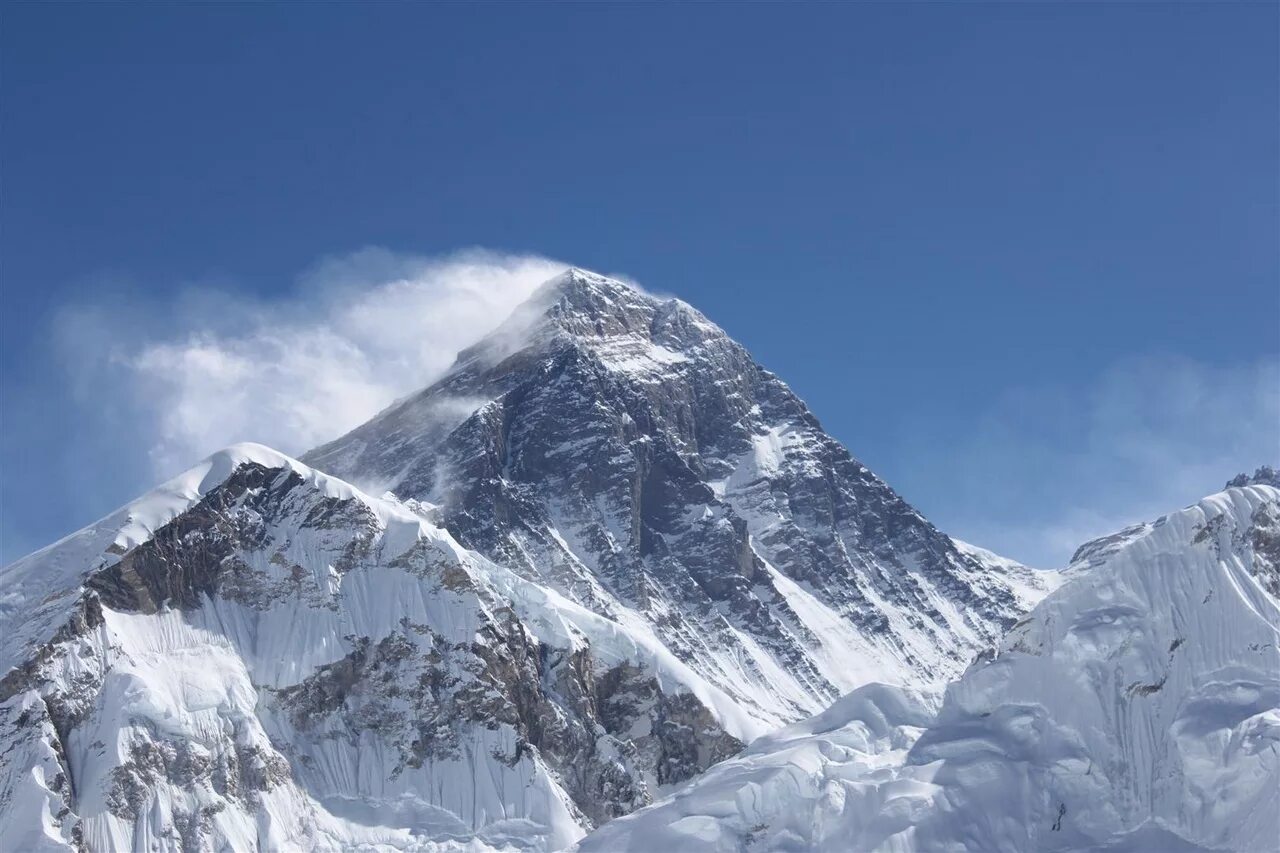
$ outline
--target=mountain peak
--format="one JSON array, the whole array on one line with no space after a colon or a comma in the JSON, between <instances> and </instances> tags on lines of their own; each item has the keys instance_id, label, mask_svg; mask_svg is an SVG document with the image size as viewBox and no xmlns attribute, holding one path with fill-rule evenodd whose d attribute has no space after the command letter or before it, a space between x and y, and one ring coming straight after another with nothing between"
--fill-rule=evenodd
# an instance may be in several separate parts
<instances>
[{"instance_id":1,"label":"mountain peak","mask_svg":"<svg viewBox=\"0 0 1280 853\"><path fill-rule=\"evenodd\" d=\"M1227 483L1225 488L1242 487L1252 485L1267 485L1280 488L1280 472L1270 466L1263 465L1256 469L1253 475L1241 473Z\"/></svg>"},{"instance_id":2,"label":"mountain peak","mask_svg":"<svg viewBox=\"0 0 1280 853\"><path fill-rule=\"evenodd\" d=\"M440 523L466 545L598 613L644 612L660 623L659 633L682 660L733 695L767 726L791 719L868 680L910 677L937 680L961 670L977 647L987 645L1047 586L1030 574L962 553L827 433L797 396L721 329L680 300L654 296L615 278L572 267L539 288L497 331L463 354L449 375L349 434L306 455L305 462L336 475L438 506ZM812 638L828 632L820 650L812 649Z\"/></svg>"},{"instance_id":3,"label":"mountain peak","mask_svg":"<svg viewBox=\"0 0 1280 853\"><path fill-rule=\"evenodd\" d=\"M630 359L639 349L649 354L655 343L678 351L716 337L728 341L722 330L695 309L677 298L656 296L627 281L572 266L538 287L499 327L476 344L460 352L453 371L475 364L495 365L520 351L546 352L559 349L566 344L607 351L605 356L616 355L620 347Z\"/></svg>"},{"instance_id":4,"label":"mountain peak","mask_svg":"<svg viewBox=\"0 0 1280 853\"><path fill-rule=\"evenodd\" d=\"M579 267L569 267L563 272L539 286L530 299L531 302L547 302L562 298L576 301L592 298L607 302L620 301L630 301L638 297L649 297L635 285L618 278L605 275Z\"/></svg>"},{"instance_id":5,"label":"mountain peak","mask_svg":"<svg viewBox=\"0 0 1280 853\"><path fill-rule=\"evenodd\" d=\"M554 321L571 316L592 320L645 310L652 311L662 303L629 282L572 266L563 273L542 285L526 303Z\"/></svg>"}]
</instances>

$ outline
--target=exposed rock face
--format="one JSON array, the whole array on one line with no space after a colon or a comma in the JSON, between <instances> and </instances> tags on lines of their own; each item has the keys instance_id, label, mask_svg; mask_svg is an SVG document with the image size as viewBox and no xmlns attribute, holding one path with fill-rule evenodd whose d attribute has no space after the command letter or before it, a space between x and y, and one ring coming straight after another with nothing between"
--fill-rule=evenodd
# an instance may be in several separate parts
<instances>
[{"instance_id":1,"label":"exposed rock face","mask_svg":"<svg viewBox=\"0 0 1280 853\"><path fill-rule=\"evenodd\" d=\"M547 286L439 382L309 457L314 468L254 444L229 449L104 520L0 571L0 720L8 746L0 754L0 829L22 849L460 849L565 847L594 826L644 806L777 724L794 720L869 679L932 683L955 674L1046 590L1043 576L941 535L830 437L792 393L696 310L575 270Z\"/></svg>"},{"instance_id":2,"label":"exposed rock face","mask_svg":"<svg viewBox=\"0 0 1280 853\"><path fill-rule=\"evenodd\" d=\"M1280 488L1280 472L1270 466L1263 465L1256 469L1253 475L1241 473L1227 483L1226 488L1239 487L1250 485L1268 485L1273 487Z\"/></svg>"},{"instance_id":3,"label":"exposed rock face","mask_svg":"<svg viewBox=\"0 0 1280 853\"><path fill-rule=\"evenodd\" d=\"M607 617L632 613L655 626L664 645L761 719L775 725L818 710L841 693L870 679L941 681L958 673L977 648L990 644L1045 588L1039 577L1011 563L996 571L954 545L830 437L796 395L705 317L677 299L661 300L595 274L572 270L542 289L496 333L463 354L448 376L346 436L307 455L307 462L344 478L435 504L441 523L465 544Z\"/></svg>"},{"instance_id":4,"label":"exposed rock face","mask_svg":"<svg viewBox=\"0 0 1280 853\"><path fill-rule=\"evenodd\" d=\"M564 845L586 828L649 803L657 786L682 781L743 746L692 693L686 673L618 645L600 620L574 625L575 612L538 600L547 594L458 546L450 536L400 505L374 499L264 448L229 450L225 480L201 484L184 507L133 547L120 547L111 526L150 511L131 507L95 530L99 560L63 581L81 592L65 601L62 624L49 636L38 622L14 638L32 653L0 683L11 749L1 756L0 824L26 840L103 849L143 847L196 850L228 844L334 846L381 841L409 848L413 830L500 839L505 821L518 820L523 841L538 848ZM26 576L71 560L64 547L11 566L20 592ZM359 831L366 812L393 812L380 835ZM19 808L43 798L54 817L40 826ZM23 778L41 761L48 769L38 782ZM267 813L287 816L265 827Z\"/></svg>"}]
</instances>

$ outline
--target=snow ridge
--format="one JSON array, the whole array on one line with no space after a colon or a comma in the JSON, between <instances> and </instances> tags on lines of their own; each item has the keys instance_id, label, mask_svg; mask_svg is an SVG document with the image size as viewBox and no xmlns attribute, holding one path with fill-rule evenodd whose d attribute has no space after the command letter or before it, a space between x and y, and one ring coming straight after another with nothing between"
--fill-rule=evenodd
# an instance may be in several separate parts
<instances>
[{"instance_id":1,"label":"snow ridge","mask_svg":"<svg viewBox=\"0 0 1280 853\"><path fill-rule=\"evenodd\" d=\"M0 828L14 849L184 849L191 847L349 849L357 844L412 850L555 849L575 840L594 821L582 806L648 796L628 780L663 777L654 757L674 763L668 732L636 727L637 707L658 706L672 726L698 724L705 732L689 744L714 761L761 731L719 688L701 679L657 641L646 624L605 619L461 547L448 533L395 501L375 498L266 447L238 444L92 526L0 571L6 594L3 629L12 666L0 683L0 713L10 750L0 756ZM574 717L583 692L611 709L609 719ZM422 693L402 691L415 678ZM34 604L41 618L23 619ZM39 605L50 586L59 593Z\"/></svg>"}]
</instances>

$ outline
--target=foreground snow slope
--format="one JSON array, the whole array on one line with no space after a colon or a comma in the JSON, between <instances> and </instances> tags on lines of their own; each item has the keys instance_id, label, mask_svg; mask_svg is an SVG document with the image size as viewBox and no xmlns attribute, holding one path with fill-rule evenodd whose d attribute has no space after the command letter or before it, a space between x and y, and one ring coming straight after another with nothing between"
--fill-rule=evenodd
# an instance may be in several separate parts
<instances>
[{"instance_id":1,"label":"foreground snow slope","mask_svg":"<svg viewBox=\"0 0 1280 853\"><path fill-rule=\"evenodd\" d=\"M744 755L720 764L667 800L603 827L581 842L580 851L743 850L1023 851L1027 850L1276 851L1280 834L1280 490L1238 478L1237 485L1174 514L1082 547L1064 585L1045 599L989 654L950 686L935 717L929 698L879 686L856 691L817 718L755 743Z\"/></svg>"},{"instance_id":2,"label":"foreground snow slope","mask_svg":"<svg viewBox=\"0 0 1280 853\"><path fill-rule=\"evenodd\" d=\"M0 849L345 849L362 843L397 849L557 848L571 842L618 803L641 805L650 785L682 768L686 777L758 735L759 727L728 698L671 655L644 625L611 622L460 547L450 535L396 501L377 499L265 447L244 444L227 450L95 525L0 571L0 624L6 672L0 683Z\"/></svg>"}]
</instances>

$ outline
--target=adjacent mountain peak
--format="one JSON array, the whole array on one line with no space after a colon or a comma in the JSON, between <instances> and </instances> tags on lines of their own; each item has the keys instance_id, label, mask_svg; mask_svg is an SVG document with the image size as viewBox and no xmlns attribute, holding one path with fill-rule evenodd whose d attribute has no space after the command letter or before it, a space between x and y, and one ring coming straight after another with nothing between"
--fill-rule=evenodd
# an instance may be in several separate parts
<instances>
[{"instance_id":1,"label":"adjacent mountain peak","mask_svg":"<svg viewBox=\"0 0 1280 853\"><path fill-rule=\"evenodd\" d=\"M377 501L347 483L316 470L276 450L260 444L245 441L215 452L194 466L83 529L0 569L0 635L10 640L0 648L0 678L50 637L76 604L74 592L95 574L119 564L123 556L148 543L161 531L221 490L226 496L237 490L228 486L239 476L242 480L239 490L260 488L279 479L307 487L320 500L366 506L371 513ZM418 520L410 510L383 501L379 510L384 526L404 522L416 527ZM246 471L257 471L259 482L244 479Z\"/></svg>"},{"instance_id":2,"label":"adjacent mountain peak","mask_svg":"<svg viewBox=\"0 0 1280 853\"><path fill-rule=\"evenodd\" d=\"M1164 516L1153 521L1146 521L1131 525L1115 532L1086 542L1078 547L1069 564L1068 571L1093 568L1108 560L1117 552L1148 536L1168 523L1169 516ZM1280 473L1269 466L1260 466L1253 475L1241 473L1224 485L1223 492L1206 499L1227 499L1224 493L1234 489L1247 489L1253 487L1267 487L1280 490ZM1278 590L1280 581L1276 581Z\"/></svg>"}]
</instances>

